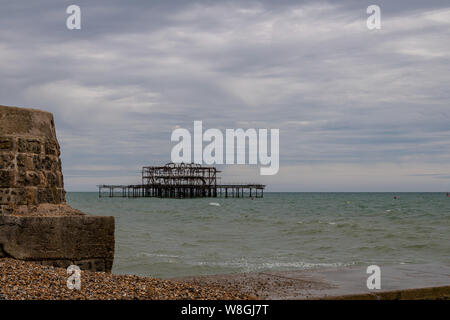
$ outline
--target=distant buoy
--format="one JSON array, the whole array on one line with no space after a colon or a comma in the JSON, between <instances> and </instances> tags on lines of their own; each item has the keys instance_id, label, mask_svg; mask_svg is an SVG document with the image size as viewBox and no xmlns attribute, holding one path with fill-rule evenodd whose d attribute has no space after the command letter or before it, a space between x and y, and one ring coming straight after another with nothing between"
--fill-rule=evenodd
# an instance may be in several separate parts
<instances>
[{"instance_id":1,"label":"distant buoy","mask_svg":"<svg viewBox=\"0 0 450 320\"><path fill-rule=\"evenodd\" d=\"M396 200L399 198L396 196L394 196L393 199Z\"/></svg>"},{"instance_id":2,"label":"distant buoy","mask_svg":"<svg viewBox=\"0 0 450 320\"><path fill-rule=\"evenodd\" d=\"M350 200L349 202L347 199L346 204L350 204Z\"/></svg>"}]
</instances>

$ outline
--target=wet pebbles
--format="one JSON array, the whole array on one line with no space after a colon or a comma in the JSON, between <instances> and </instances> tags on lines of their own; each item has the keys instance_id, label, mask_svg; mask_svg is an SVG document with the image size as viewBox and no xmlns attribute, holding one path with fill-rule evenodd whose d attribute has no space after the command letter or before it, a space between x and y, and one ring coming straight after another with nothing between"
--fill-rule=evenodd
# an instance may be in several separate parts
<instances>
[{"instance_id":1,"label":"wet pebbles","mask_svg":"<svg viewBox=\"0 0 450 320\"><path fill-rule=\"evenodd\" d=\"M249 296L233 288L228 288L218 285L201 285L129 275L115 275L108 273L99 272L81 271L81 290L69 289L67 285L68 275L66 269L42 265L32 262L27 262L6 258L0 258L0 299L28 300L33 299L103 299L158 300L189 299L249 299Z\"/></svg>"}]
</instances>

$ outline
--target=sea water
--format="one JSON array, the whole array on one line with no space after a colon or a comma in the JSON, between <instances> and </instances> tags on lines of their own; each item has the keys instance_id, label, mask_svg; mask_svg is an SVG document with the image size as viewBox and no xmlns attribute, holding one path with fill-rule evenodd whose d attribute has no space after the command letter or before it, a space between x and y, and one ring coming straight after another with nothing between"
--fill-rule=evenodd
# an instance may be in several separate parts
<instances>
[{"instance_id":1,"label":"sea water","mask_svg":"<svg viewBox=\"0 0 450 320\"><path fill-rule=\"evenodd\" d=\"M132 274L165 278L198 275L353 266L359 265L438 264L450 264L450 198L444 193L266 193L263 198L208 198L186 199L134 198L99 198L97 193L67 193L67 200L70 205L89 214L114 216L116 223L116 245L113 272L119 274Z\"/></svg>"}]
</instances>

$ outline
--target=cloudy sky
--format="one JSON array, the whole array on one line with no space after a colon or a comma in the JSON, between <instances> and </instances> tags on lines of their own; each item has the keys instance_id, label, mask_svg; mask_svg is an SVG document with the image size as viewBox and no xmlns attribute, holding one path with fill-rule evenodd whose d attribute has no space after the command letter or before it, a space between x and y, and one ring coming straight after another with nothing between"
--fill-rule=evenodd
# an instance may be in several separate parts
<instances>
[{"instance_id":1,"label":"cloudy sky","mask_svg":"<svg viewBox=\"0 0 450 320\"><path fill-rule=\"evenodd\" d=\"M450 191L450 4L449 0L431 1L144 1L45 0L40 1L0 0L0 104L40 108L54 113L61 147L66 189L70 191L94 190L98 183L139 183L140 166L167 163L174 143L170 142L171 133L177 126L193 130L193 120L202 120L205 128L280 128L280 172L274 176L260 176L257 166L223 166L224 181L254 181L268 183L270 191ZM81 6L81 30L68 30L66 9L71 3ZM381 30L368 30L366 7L377 3L381 8Z\"/></svg>"}]
</instances>

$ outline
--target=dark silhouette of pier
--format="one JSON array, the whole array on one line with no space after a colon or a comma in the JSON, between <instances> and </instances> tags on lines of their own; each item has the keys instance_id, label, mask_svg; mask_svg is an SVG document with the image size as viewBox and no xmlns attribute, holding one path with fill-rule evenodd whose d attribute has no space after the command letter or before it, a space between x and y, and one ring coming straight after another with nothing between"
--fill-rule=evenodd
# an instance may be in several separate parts
<instances>
[{"instance_id":1,"label":"dark silhouette of pier","mask_svg":"<svg viewBox=\"0 0 450 320\"><path fill-rule=\"evenodd\" d=\"M265 185L256 183L230 184L221 184L216 182L221 178L216 175L221 172L214 167L206 166L202 166L198 164L189 164L181 163L179 164L169 163L163 166L142 167L142 183L135 185L99 185L99 197L105 196L110 197L130 197L134 198L141 197L180 198L219 197L225 197L242 198L246 196L251 197L263 197L264 193Z\"/></svg>"}]
</instances>

